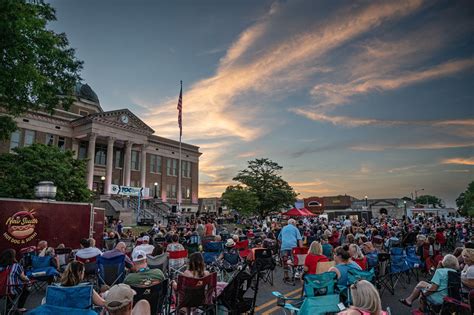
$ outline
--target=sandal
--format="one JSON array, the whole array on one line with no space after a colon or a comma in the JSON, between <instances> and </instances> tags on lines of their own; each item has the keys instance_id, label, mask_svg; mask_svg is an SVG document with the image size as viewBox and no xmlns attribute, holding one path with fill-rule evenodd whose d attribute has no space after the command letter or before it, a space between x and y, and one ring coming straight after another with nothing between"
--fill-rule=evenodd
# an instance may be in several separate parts
<instances>
[{"instance_id":1,"label":"sandal","mask_svg":"<svg viewBox=\"0 0 474 315\"><path fill-rule=\"evenodd\" d=\"M399 299L399 303L400 302L406 306L411 307L412 307L412 304L410 304L405 300L407 299Z\"/></svg>"}]
</instances>

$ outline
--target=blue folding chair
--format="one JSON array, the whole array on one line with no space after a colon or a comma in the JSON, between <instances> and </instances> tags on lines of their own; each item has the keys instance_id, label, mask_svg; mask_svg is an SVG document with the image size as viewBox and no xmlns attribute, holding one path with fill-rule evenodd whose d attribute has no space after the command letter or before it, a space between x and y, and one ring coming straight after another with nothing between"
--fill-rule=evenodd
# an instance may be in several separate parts
<instances>
[{"instance_id":1,"label":"blue folding chair","mask_svg":"<svg viewBox=\"0 0 474 315\"><path fill-rule=\"evenodd\" d=\"M367 271L362 270L352 269L348 271L348 285L345 291L340 293L343 298L347 298L347 300L345 300L347 305L351 304L352 300L351 302L350 286L360 280L365 280L375 284L375 269L372 268L371 270Z\"/></svg>"},{"instance_id":2,"label":"blue folding chair","mask_svg":"<svg viewBox=\"0 0 474 315\"><path fill-rule=\"evenodd\" d=\"M223 242L209 242L205 244L203 256L204 260L207 265L210 265L216 262L218 257L222 253L223 249Z\"/></svg>"},{"instance_id":3,"label":"blue folding chair","mask_svg":"<svg viewBox=\"0 0 474 315\"><path fill-rule=\"evenodd\" d=\"M28 314L40 315L47 314L74 315L98 315L93 309L93 304L92 299L93 289L91 285L81 285L70 287L64 287L52 285L47 287L45 302L46 303L28 312Z\"/></svg>"},{"instance_id":4,"label":"blue folding chair","mask_svg":"<svg viewBox=\"0 0 474 315\"><path fill-rule=\"evenodd\" d=\"M52 265L52 256L37 256L35 255L31 257L31 269L27 270L25 273L29 278L35 280L33 283L33 288L36 290L40 290L44 288L48 284L54 282L55 278L60 276L59 272Z\"/></svg>"},{"instance_id":5,"label":"blue folding chair","mask_svg":"<svg viewBox=\"0 0 474 315\"><path fill-rule=\"evenodd\" d=\"M407 276L407 284L410 280L408 272L410 269L409 265L408 265L406 256L402 248L394 247L390 251L390 277L392 278L393 288L394 290L398 283L401 278L405 275ZM403 285L402 283L403 288L405 288Z\"/></svg>"},{"instance_id":6,"label":"blue folding chair","mask_svg":"<svg viewBox=\"0 0 474 315\"><path fill-rule=\"evenodd\" d=\"M410 269L410 271L414 276L417 282L419 281L419 272L418 272L420 268L423 269L424 267L424 262L417 256L416 251L416 247L414 246L407 246L405 249L406 257L406 261Z\"/></svg>"},{"instance_id":7,"label":"blue folding chair","mask_svg":"<svg viewBox=\"0 0 474 315\"><path fill-rule=\"evenodd\" d=\"M121 255L110 258L106 258L100 255L97 260L98 270L98 280L99 286L105 284L110 287L115 284L122 283L125 277L125 255Z\"/></svg>"}]
</instances>

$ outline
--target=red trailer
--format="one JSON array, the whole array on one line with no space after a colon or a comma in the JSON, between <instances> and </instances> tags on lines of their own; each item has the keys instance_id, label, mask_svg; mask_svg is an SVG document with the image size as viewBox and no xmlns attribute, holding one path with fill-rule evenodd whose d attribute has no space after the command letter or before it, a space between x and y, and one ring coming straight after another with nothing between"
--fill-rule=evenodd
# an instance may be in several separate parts
<instances>
[{"instance_id":1,"label":"red trailer","mask_svg":"<svg viewBox=\"0 0 474 315\"><path fill-rule=\"evenodd\" d=\"M8 199L0 198L0 251L9 248L14 248L18 253L21 248L32 246L36 246L39 241L44 240L48 241L48 246L55 247L62 243L67 247L76 248L80 248L79 241L83 238L87 238L94 237L97 243L97 247L101 248L104 228L104 209L98 208L94 208L92 204L86 203L80 203L64 202L48 200L34 200Z\"/></svg>"}]
</instances>

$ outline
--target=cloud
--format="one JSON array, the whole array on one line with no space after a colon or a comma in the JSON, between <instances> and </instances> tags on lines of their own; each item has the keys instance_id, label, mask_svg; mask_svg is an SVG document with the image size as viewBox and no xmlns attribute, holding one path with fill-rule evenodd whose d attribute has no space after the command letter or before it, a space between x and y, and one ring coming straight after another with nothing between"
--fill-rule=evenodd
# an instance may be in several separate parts
<instances>
[{"instance_id":1,"label":"cloud","mask_svg":"<svg viewBox=\"0 0 474 315\"><path fill-rule=\"evenodd\" d=\"M445 164L450 164L465 165L474 166L474 157L469 157L471 158L453 158L445 159L440 163Z\"/></svg>"},{"instance_id":2,"label":"cloud","mask_svg":"<svg viewBox=\"0 0 474 315\"><path fill-rule=\"evenodd\" d=\"M363 144L350 146L349 148L354 151L383 151L388 149L409 150L429 150L446 149L453 148L474 147L474 142L470 141L471 142L445 142L419 143L397 144Z\"/></svg>"}]
</instances>

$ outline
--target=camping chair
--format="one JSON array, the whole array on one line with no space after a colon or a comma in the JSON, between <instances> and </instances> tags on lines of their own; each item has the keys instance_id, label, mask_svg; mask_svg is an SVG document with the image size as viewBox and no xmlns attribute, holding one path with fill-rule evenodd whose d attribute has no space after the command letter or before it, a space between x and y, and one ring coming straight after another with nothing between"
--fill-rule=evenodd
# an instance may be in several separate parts
<instances>
[{"instance_id":1,"label":"camping chair","mask_svg":"<svg viewBox=\"0 0 474 315\"><path fill-rule=\"evenodd\" d=\"M390 271L391 277L395 279L392 281L394 290L397 284L398 284L399 280L403 279L403 277L406 277L406 281L409 285L410 279L408 271L411 270L407 262L406 257L404 253L402 248L396 247L392 247L390 250L390 258L391 262L390 267ZM405 287L402 282L400 282L403 288Z\"/></svg>"},{"instance_id":2,"label":"camping chair","mask_svg":"<svg viewBox=\"0 0 474 315\"><path fill-rule=\"evenodd\" d=\"M415 278L418 283L419 280L419 268L423 266L423 262L421 260L416 254L416 247L414 246L407 246L405 249L407 263L410 269L409 271Z\"/></svg>"},{"instance_id":3,"label":"camping chair","mask_svg":"<svg viewBox=\"0 0 474 315\"><path fill-rule=\"evenodd\" d=\"M348 284L347 289L343 292L340 293L343 298L342 299L347 301L347 305L351 304L352 300L351 302L350 286L360 280L365 280L370 282L373 283L375 282L375 271L372 267L372 269L368 271L353 269L349 269L348 272Z\"/></svg>"},{"instance_id":4,"label":"camping chair","mask_svg":"<svg viewBox=\"0 0 474 315\"><path fill-rule=\"evenodd\" d=\"M71 258L72 250L71 248L58 248L54 250L58 258L59 262L59 268L61 271L65 270L65 268L69 262Z\"/></svg>"},{"instance_id":5,"label":"camping chair","mask_svg":"<svg viewBox=\"0 0 474 315\"><path fill-rule=\"evenodd\" d=\"M254 252L255 256L254 269L259 273L257 277L261 277L262 281L267 283L273 286L274 281L273 280L273 272L276 266L276 263L273 257L271 249L255 249Z\"/></svg>"},{"instance_id":6,"label":"camping chair","mask_svg":"<svg viewBox=\"0 0 474 315\"><path fill-rule=\"evenodd\" d=\"M93 304L92 299L93 289L91 285L79 285L71 287L66 287L51 285L46 290L45 304L42 305L28 312L28 314L39 315L48 314L71 315L98 315L93 309Z\"/></svg>"},{"instance_id":7,"label":"camping chair","mask_svg":"<svg viewBox=\"0 0 474 315\"><path fill-rule=\"evenodd\" d=\"M147 255L147 263L149 268L152 269L159 269L166 275L168 272L168 255L165 251L160 255L155 256Z\"/></svg>"},{"instance_id":8,"label":"camping chair","mask_svg":"<svg viewBox=\"0 0 474 315\"><path fill-rule=\"evenodd\" d=\"M238 252L234 249L222 252L223 258L221 262L219 267L220 277L220 281L229 282L235 275L242 265L242 262Z\"/></svg>"},{"instance_id":9,"label":"camping chair","mask_svg":"<svg viewBox=\"0 0 474 315\"><path fill-rule=\"evenodd\" d=\"M12 314L16 314L18 310L18 305L19 299L23 290L31 283L26 283L18 285L12 285L9 280L11 269L10 265L8 267L0 269L0 314L5 314L9 315Z\"/></svg>"},{"instance_id":10,"label":"camping chair","mask_svg":"<svg viewBox=\"0 0 474 315\"><path fill-rule=\"evenodd\" d=\"M117 243L117 240L114 238L110 239L104 239L104 246L106 250L113 250L115 247Z\"/></svg>"},{"instance_id":11,"label":"camping chair","mask_svg":"<svg viewBox=\"0 0 474 315\"><path fill-rule=\"evenodd\" d=\"M335 261L330 261L326 262L318 262L317 265L316 270L316 274L321 274L329 271L330 268L335 266Z\"/></svg>"},{"instance_id":12,"label":"camping chair","mask_svg":"<svg viewBox=\"0 0 474 315\"><path fill-rule=\"evenodd\" d=\"M98 269L97 260L100 255L94 257L88 258L84 258L78 257L76 254L75 260L81 262L84 264L84 269L85 277L86 281L88 281L92 283L95 283L97 279L97 273Z\"/></svg>"},{"instance_id":13,"label":"camping chair","mask_svg":"<svg viewBox=\"0 0 474 315\"><path fill-rule=\"evenodd\" d=\"M393 279L391 276L391 258L390 254L386 253L378 253L378 264L376 270L376 286L379 290L381 296L386 288L394 296L394 290Z\"/></svg>"},{"instance_id":14,"label":"camping chair","mask_svg":"<svg viewBox=\"0 0 474 315\"><path fill-rule=\"evenodd\" d=\"M456 272L448 271L448 296L444 297L443 302L441 309L441 314L471 314L471 306L463 300L461 292L462 283L461 282L460 273Z\"/></svg>"},{"instance_id":15,"label":"camping chair","mask_svg":"<svg viewBox=\"0 0 474 315\"><path fill-rule=\"evenodd\" d=\"M135 285L130 287L138 293L134 297L134 304L143 299L148 301L150 305L152 315L162 314L166 313L168 304L167 299L169 291L169 281L170 280L166 279L159 283L147 286L141 285Z\"/></svg>"},{"instance_id":16,"label":"camping chair","mask_svg":"<svg viewBox=\"0 0 474 315\"><path fill-rule=\"evenodd\" d=\"M191 278L180 275L178 276L176 297L176 314L179 314L182 309L186 307L186 314L191 314L191 308L197 308L206 313L210 312L215 314L217 313L216 304L213 299L216 295L217 281L217 273L212 273L202 278Z\"/></svg>"},{"instance_id":17,"label":"camping chair","mask_svg":"<svg viewBox=\"0 0 474 315\"><path fill-rule=\"evenodd\" d=\"M134 246L133 239L120 239L119 242L122 242L126 244L126 255L130 257L131 257L131 254L133 251Z\"/></svg>"},{"instance_id":18,"label":"camping chair","mask_svg":"<svg viewBox=\"0 0 474 315\"><path fill-rule=\"evenodd\" d=\"M249 246L249 241L250 240L247 239L236 242L235 249L237 249L239 252L240 257L245 259L249 254L250 253Z\"/></svg>"},{"instance_id":19,"label":"camping chair","mask_svg":"<svg viewBox=\"0 0 474 315\"><path fill-rule=\"evenodd\" d=\"M205 247L205 245L210 242L214 242L215 240L215 236L209 235L211 236L206 236L202 237L201 242L204 249Z\"/></svg>"},{"instance_id":20,"label":"camping chair","mask_svg":"<svg viewBox=\"0 0 474 315\"><path fill-rule=\"evenodd\" d=\"M290 272L291 276L289 276L289 282L295 286L296 284L297 279L301 279L304 273L304 264L309 248L305 247L296 247L292 249L292 260L290 265L287 260L284 263Z\"/></svg>"},{"instance_id":21,"label":"camping chair","mask_svg":"<svg viewBox=\"0 0 474 315\"><path fill-rule=\"evenodd\" d=\"M125 277L125 255L120 255L110 258L106 258L100 255L97 260L98 272L98 279L99 287L104 284L105 284L111 287L115 284L122 283Z\"/></svg>"},{"instance_id":22,"label":"camping chair","mask_svg":"<svg viewBox=\"0 0 474 315\"><path fill-rule=\"evenodd\" d=\"M184 250L167 252L169 256L168 265L168 275L173 279L177 276L175 275L182 273L187 267L187 263L188 253L186 249ZM172 263L170 263L170 260L174 260L175 259L184 259L184 260L183 264L177 265L176 266Z\"/></svg>"},{"instance_id":23,"label":"camping chair","mask_svg":"<svg viewBox=\"0 0 474 315\"><path fill-rule=\"evenodd\" d=\"M25 269L26 270L30 269L32 266L32 257L35 256L36 256L36 246L31 246L24 248L20 249L21 260L20 261L21 264Z\"/></svg>"},{"instance_id":24,"label":"camping chair","mask_svg":"<svg viewBox=\"0 0 474 315\"><path fill-rule=\"evenodd\" d=\"M228 314L233 315L237 315L247 313L255 307L255 299L252 297L244 297L247 291L251 286L252 279L257 274L253 273L249 273L246 268L242 268L232 279L224 289L218 297L218 304L224 306L227 310Z\"/></svg>"},{"instance_id":25,"label":"camping chair","mask_svg":"<svg viewBox=\"0 0 474 315\"><path fill-rule=\"evenodd\" d=\"M33 280L35 280L33 284L33 289L38 291L42 290L49 284L55 281L56 277L60 275L56 268L52 267L52 256L35 256L37 255L31 257L32 264L31 269L25 272L26 276Z\"/></svg>"},{"instance_id":26,"label":"camping chair","mask_svg":"<svg viewBox=\"0 0 474 315\"><path fill-rule=\"evenodd\" d=\"M203 255L204 261L206 265L211 265L215 263L222 252L223 250L223 242L216 242L212 241L214 242L207 242L204 247L204 251Z\"/></svg>"}]
</instances>

